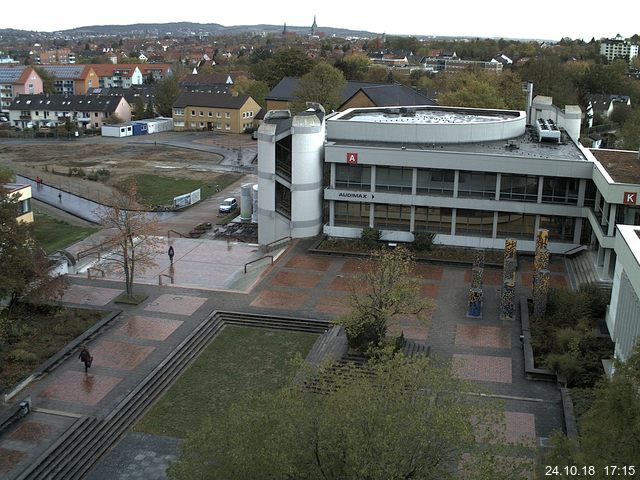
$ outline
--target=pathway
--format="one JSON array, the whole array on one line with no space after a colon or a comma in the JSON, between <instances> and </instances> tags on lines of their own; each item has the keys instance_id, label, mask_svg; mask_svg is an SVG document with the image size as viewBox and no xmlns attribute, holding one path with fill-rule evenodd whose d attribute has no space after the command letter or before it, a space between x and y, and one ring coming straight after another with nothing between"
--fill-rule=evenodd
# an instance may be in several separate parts
<instances>
[{"instance_id":1,"label":"pathway","mask_svg":"<svg viewBox=\"0 0 640 480\"><path fill-rule=\"evenodd\" d=\"M80 362L73 356L50 374L30 386L17 397L31 396L36 412L0 437L0 477L11 479L61 434L80 415L105 416L214 309L312 318L331 319L346 311L348 290L362 261L353 258L313 256L305 252L311 242L299 241L286 251L273 267L265 271L256 285L244 292L139 284L136 289L150 296L139 306L115 306L112 300L122 292L122 283L105 280L90 280L74 277L62 301L71 305L121 308L123 312L106 331L88 345L95 359L89 375L85 376ZM465 317L466 292L468 288L470 268L422 264L415 269L425 295L433 299L437 306L427 327L413 318L403 318L391 327L394 332L404 331L405 337L430 345L432 353L456 361L458 374L478 384L479 389L504 400L506 424L502 429L506 442L522 442L534 447L563 425L559 393L553 384L525 380L518 322L502 322L498 316L499 272L488 270L485 279L486 301L482 320L472 320ZM128 434L120 445L100 462L88 476L92 479L164 478L162 466L175 457L179 442L150 436ZM530 277L530 262L522 261L518 276L521 293L523 282ZM554 266L554 281L561 284L564 280L560 266Z\"/></svg>"}]
</instances>

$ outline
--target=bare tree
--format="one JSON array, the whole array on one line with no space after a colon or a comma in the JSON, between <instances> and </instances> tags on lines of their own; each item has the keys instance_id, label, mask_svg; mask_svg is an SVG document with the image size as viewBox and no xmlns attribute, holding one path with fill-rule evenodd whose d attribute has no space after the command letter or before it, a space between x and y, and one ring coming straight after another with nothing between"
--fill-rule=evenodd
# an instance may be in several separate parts
<instances>
[{"instance_id":1,"label":"bare tree","mask_svg":"<svg viewBox=\"0 0 640 480\"><path fill-rule=\"evenodd\" d=\"M143 272L147 269L156 265L155 257L158 252L160 240L155 235L157 228L157 220L154 214L142 210L137 200L137 186L134 179L126 184L120 194L115 196L112 207L104 207L98 214L101 223L108 231L108 236L102 246L110 250L109 254L102 258L101 265L114 265L124 275L126 294L128 298L133 298L133 286L135 274Z\"/></svg>"}]
</instances>

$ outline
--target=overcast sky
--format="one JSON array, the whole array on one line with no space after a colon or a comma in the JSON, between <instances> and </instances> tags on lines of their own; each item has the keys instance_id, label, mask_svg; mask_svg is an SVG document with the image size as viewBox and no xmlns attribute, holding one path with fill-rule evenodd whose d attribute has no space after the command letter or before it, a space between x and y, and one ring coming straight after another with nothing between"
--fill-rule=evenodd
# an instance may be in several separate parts
<instances>
[{"instance_id":1,"label":"overcast sky","mask_svg":"<svg viewBox=\"0 0 640 480\"><path fill-rule=\"evenodd\" d=\"M147 23L162 23L180 21L221 24L225 26L263 24L310 26L315 13L320 32L325 26L392 34L497 37L559 40L564 37L589 39L614 36L618 33L626 37L640 32L638 7L630 7L638 0L630 1L625 8L621 3L617 15L603 7L601 1L589 0L534 1L468 0L446 1L431 0L390 2L384 1L371 1L323 0L312 2L296 0L217 2L201 0L180 1L162 0L102 3L71 3L66 6L50 0L34 0L27 5L13 2L10 15L1 15L0 28L52 31L92 25Z\"/></svg>"}]
</instances>

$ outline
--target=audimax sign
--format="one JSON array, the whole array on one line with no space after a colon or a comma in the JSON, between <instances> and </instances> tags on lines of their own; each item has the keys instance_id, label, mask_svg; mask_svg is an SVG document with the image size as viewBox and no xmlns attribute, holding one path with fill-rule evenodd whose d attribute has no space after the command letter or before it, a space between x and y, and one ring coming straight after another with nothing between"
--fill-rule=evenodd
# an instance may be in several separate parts
<instances>
[{"instance_id":1,"label":"audimax sign","mask_svg":"<svg viewBox=\"0 0 640 480\"><path fill-rule=\"evenodd\" d=\"M369 199L374 197L371 193L355 192L338 192L337 195L338 197L343 198L365 199Z\"/></svg>"}]
</instances>

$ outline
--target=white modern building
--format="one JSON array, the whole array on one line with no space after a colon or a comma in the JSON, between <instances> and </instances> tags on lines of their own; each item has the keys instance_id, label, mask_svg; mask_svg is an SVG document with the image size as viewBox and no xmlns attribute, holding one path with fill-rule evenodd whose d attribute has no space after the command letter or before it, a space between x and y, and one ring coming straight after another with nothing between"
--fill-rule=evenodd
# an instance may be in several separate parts
<instances>
[{"instance_id":1,"label":"white modern building","mask_svg":"<svg viewBox=\"0 0 640 480\"><path fill-rule=\"evenodd\" d=\"M623 361L629 357L640 334L640 227L631 225L620 225L614 241L617 258L613 283L611 299L606 318L608 329L612 339L615 343L615 356Z\"/></svg>"},{"instance_id":2,"label":"white modern building","mask_svg":"<svg viewBox=\"0 0 640 480\"><path fill-rule=\"evenodd\" d=\"M605 56L610 62L617 58L622 58L628 60L629 62L638 56L639 46L628 41L618 34L614 39L605 39L601 40L600 50L600 54Z\"/></svg>"}]
</instances>

